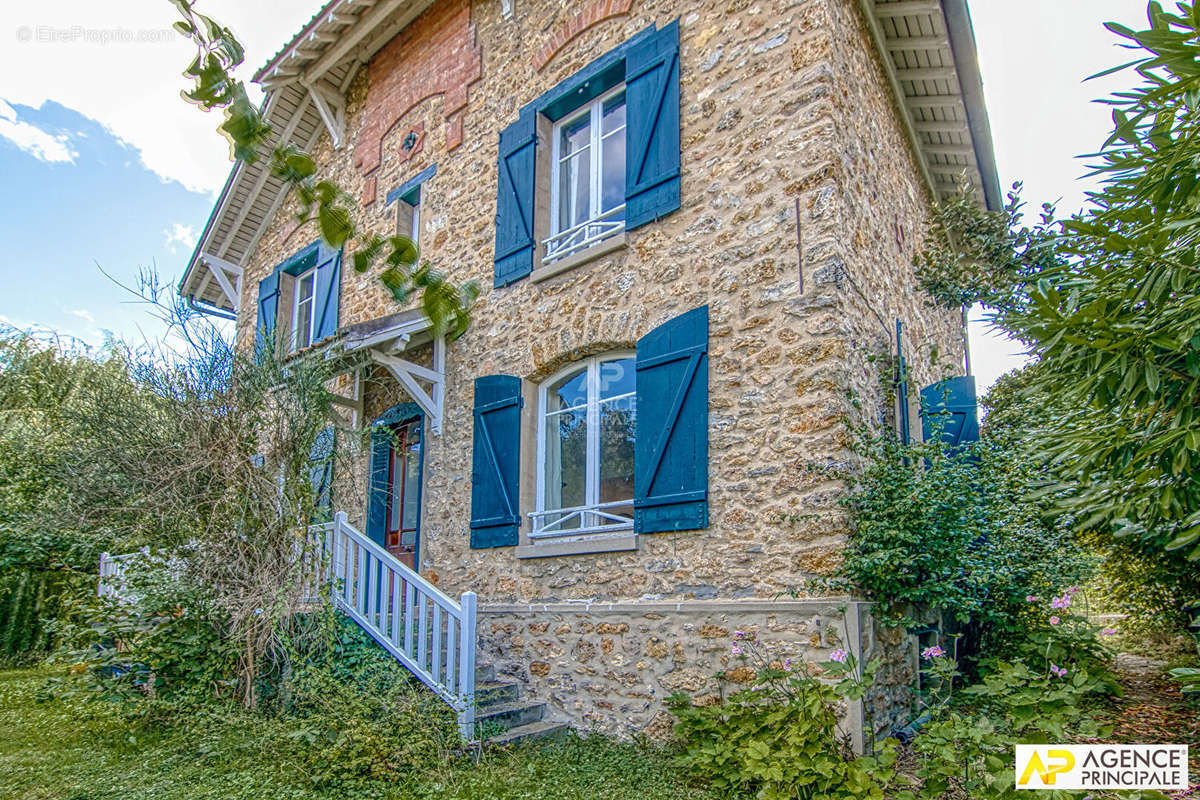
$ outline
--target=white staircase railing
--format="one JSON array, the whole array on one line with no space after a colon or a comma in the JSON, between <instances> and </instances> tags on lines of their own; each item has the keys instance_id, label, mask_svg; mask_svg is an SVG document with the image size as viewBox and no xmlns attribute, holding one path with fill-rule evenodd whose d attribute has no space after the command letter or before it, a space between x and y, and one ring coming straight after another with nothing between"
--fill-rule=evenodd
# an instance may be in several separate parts
<instances>
[{"instance_id":1,"label":"white staircase railing","mask_svg":"<svg viewBox=\"0 0 1200 800\"><path fill-rule=\"evenodd\" d=\"M371 636L374 640L456 711L461 734L466 742L474 740L476 648L476 594L467 591L457 602L350 525L344 512L337 512L332 522L309 527L309 547L297 543L296 553L303 573L311 577L304 589L309 598L316 598L324 585L329 588L334 604ZM136 553L114 556L104 553L100 557L97 594L120 601L133 601L124 582L127 561L142 554Z\"/></svg>"},{"instance_id":2,"label":"white staircase railing","mask_svg":"<svg viewBox=\"0 0 1200 800\"><path fill-rule=\"evenodd\" d=\"M474 739L475 699L476 594L467 591L457 602L350 525L344 512L337 512L332 522L310 527L310 533L323 535L322 562L328 566L334 603L415 676L456 710L461 734L467 742Z\"/></svg>"}]
</instances>

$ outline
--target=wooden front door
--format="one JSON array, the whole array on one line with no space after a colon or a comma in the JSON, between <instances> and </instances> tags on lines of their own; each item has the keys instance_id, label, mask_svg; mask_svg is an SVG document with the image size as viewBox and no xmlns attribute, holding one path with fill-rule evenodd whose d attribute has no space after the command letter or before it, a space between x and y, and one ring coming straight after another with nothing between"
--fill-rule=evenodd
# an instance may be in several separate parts
<instances>
[{"instance_id":1,"label":"wooden front door","mask_svg":"<svg viewBox=\"0 0 1200 800\"><path fill-rule=\"evenodd\" d=\"M409 567L416 569L419 549L419 535L422 458L422 427L420 418L414 418L394 426L388 462L386 524L385 546L388 551Z\"/></svg>"}]
</instances>

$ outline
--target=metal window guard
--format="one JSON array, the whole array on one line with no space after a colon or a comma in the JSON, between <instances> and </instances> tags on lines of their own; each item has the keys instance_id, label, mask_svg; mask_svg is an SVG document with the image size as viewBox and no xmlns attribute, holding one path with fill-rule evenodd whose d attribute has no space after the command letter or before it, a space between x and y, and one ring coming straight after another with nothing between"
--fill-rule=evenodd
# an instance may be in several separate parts
<instances>
[{"instance_id":1,"label":"metal window guard","mask_svg":"<svg viewBox=\"0 0 1200 800\"><path fill-rule=\"evenodd\" d=\"M593 219L585 221L551 236L544 241L545 249L544 263L548 264L584 250L589 247L624 231L625 225L623 215L626 205L622 204ZM620 213L621 219L611 219Z\"/></svg>"},{"instance_id":2,"label":"metal window guard","mask_svg":"<svg viewBox=\"0 0 1200 800\"><path fill-rule=\"evenodd\" d=\"M550 538L611 531L632 528L633 518L601 510L607 508L632 506L632 499L625 501L618 501L558 509L529 512L529 516L533 522L533 531L529 534L530 538ZM610 521L589 525L584 525L586 513ZM564 529L562 525L576 518L582 527ZM549 523L544 522L545 518L553 515L561 515L559 519Z\"/></svg>"}]
</instances>

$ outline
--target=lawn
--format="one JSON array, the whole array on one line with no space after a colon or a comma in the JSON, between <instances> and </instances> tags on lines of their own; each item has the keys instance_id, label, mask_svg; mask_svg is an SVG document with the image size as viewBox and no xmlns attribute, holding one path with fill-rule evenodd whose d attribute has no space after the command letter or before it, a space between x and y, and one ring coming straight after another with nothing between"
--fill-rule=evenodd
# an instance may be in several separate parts
<instances>
[{"instance_id":1,"label":"lawn","mask_svg":"<svg viewBox=\"0 0 1200 800\"><path fill-rule=\"evenodd\" d=\"M668 755L649 747L594 737L575 737L542 746L485 753L478 765L468 756L449 757L416 774L364 783L350 792L344 787L320 791L305 773L302 760L290 761L269 744L285 732L268 720L234 712L208 728L130 725L113 705L75 698L38 702L38 692L52 673L42 670L0 672L0 798L7 800L161 800L216 798L223 800L255 800L293 798L380 798L402 800L417 798L452 798L456 800L671 800L717 797L690 783L671 766Z\"/></svg>"}]
</instances>

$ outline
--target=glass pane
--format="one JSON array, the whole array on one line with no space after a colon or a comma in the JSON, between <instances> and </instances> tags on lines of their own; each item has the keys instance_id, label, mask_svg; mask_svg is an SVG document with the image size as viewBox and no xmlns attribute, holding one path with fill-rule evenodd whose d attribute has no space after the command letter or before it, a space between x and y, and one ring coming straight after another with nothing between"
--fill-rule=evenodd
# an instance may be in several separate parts
<instances>
[{"instance_id":1,"label":"glass pane","mask_svg":"<svg viewBox=\"0 0 1200 800\"><path fill-rule=\"evenodd\" d=\"M420 428L418 422L409 423L406 433L407 444L403 491L403 513L401 521L404 530L411 532L401 539L404 544L415 544L415 533L419 520L419 504L418 495L420 488Z\"/></svg>"},{"instance_id":2,"label":"glass pane","mask_svg":"<svg viewBox=\"0 0 1200 800\"><path fill-rule=\"evenodd\" d=\"M607 211L625 203L626 164L625 129L604 138L601 149L602 157L602 185L601 189L602 201L601 211ZM624 219L624 212L611 216L609 219Z\"/></svg>"},{"instance_id":3,"label":"glass pane","mask_svg":"<svg viewBox=\"0 0 1200 800\"><path fill-rule=\"evenodd\" d=\"M633 395L603 403L600 407L600 463L599 468L600 502L631 501L634 494L634 444L636 417L636 399ZM623 506L602 509L607 512L632 517L632 504L627 507ZM615 524L613 520L597 516L597 522L601 524Z\"/></svg>"},{"instance_id":4,"label":"glass pane","mask_svg":"<svg viewBox=\"0 0 1200 800\"><path fill-rule=\"evenodd\" d=\"M607 135L616 129L625 125L625 96L623 92L604 102L603 115L601 127L602 135Z\"/></svg>"},{"instance_id":5,"label":"glass pane","mask_svg":"<svg viewBox=\"0 0 1200 800\"><path fill-rule=\"evenodd\" d=\"M547 434L544 474L544 509L569 508L584 505L586 501L586 409L558 414L546 420ZM579 527L579 516L574 516L564 523L553 526L552 530L568 530ZM543 520L543 526L548 526L564 518L556 515L548 515Z\"/></svg>"},{"instance_id":6,"label":"glass pane","mask_svg":"<svg viewBox=\"0 0 1200 800\"><path fill-rule=\"evenodd\" d=\"M296 321L296 345L297 349L307 347L311 342L312 312L312 300L311 295L306 300L302 300L297 308Z\"/></svg>"},{"instance_id":7,"label":"glass pane","mask_svg":"<svg viewBox=\"0 0 1200 800\"><path fill-rule=\"evenodd\" d=\"M388 488L389 497L388 531L395 531L400 529L404 495L401 482L403 475L403 461L401 452L396 449L398 442L393 444L390 454L391 461L389 475L390 484Z\"/></svg>"},{"instance_id":8,"label":"glass pane","mask_svg":"<svg viewBox=\"0 0 1200 800\"><path fill-rule=\"evenodd\" d=\"M608 361L599 364L599 377L600 399L604 399L633 392L635 388L635 361L633 357Z\"/></svg>"},{"instance_id":9,"label":"glass pane","mask_svg":"<svg viewBox=\"0 0 1200 800\"><path fill-rule=\"evenodd\" d=\"M301 302L305 300L310 299L313 295L315 277L314 273L310 272L299 279L298 298Z\"/></svg>"},{"instance_id":10,"label":"glass pane","mask_svg":"<svg viewBox=\"0 0 1200 800\"><path fill-rule=\"evenodd\" d=\"M586 405L587 399L587 370L584 368L568 375L551 384L547 389L547 405L546 412L551 413L565 409Z\"/></svg>"},{"instance_id":11,"label":"glass pane","mask_svg":"<svg viewBox=\"0 0 1200 800\"><path fill-rule=\"evenodd\" d=\"M559 202L557 231L566 230L590 218L590 183L591 163L586 151L560 164L559 183Z\"/></svg>"},{"instance_id":12,"label":"glass pane","mask_svg":"<svg viewBox=\"0 0 1200 800\"><path fill-rule=\"evenodd\" d=\"M561 159L585 149L589 146L591 121L590 114L584 114L575 120L563 124L560 130L560 146L559 155Z\"/></svg>"}]
</instances>

